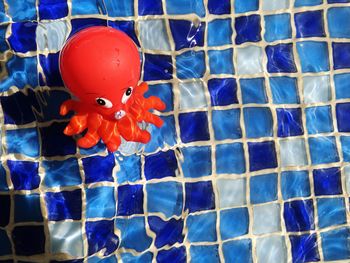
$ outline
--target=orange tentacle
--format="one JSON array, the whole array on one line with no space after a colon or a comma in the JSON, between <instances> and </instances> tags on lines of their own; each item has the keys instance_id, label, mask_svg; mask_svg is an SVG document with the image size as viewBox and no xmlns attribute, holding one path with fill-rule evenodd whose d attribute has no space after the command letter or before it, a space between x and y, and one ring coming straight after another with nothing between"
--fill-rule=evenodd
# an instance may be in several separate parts
<instances>
[{"instance_id":1,"label":"orange tentacle","mask_svg":"<svg viewBox=\"0 0 350 263\"><path fill-rule=\"evenodd\" d=\"M141 130L137 124L136 120L129 115L126 115L125 117L118 121L118 129L121 135L125 140L138 142L145 143L149 142L150 138L151 138L150 134L146 131L145 130Z\"/></svg>"},{"instance_id":2,"label":"orange tentacle","mask_svg":"<svg viewBox=\"0 0 350 263\"><path fill-rule=\"evenodd\" d=\"M78 146L84 148L88 148L92 147L97 144L100 139L100 137L98 134L98 130L102 123L103 117L97 113L93 113L88 115L87 123L88 129L86 133L83 137L78 140Z\"/></svg>"},{"instance_id":3,"label":"orange tentacle","mask_svg":"<svg viewBox=\"0 0 350 263\"><path fill-rule=\"evenodd\" d=\"M64 134L70 136L78 134L84 131L87 127L87 119L88 115L86 114L82 115L77 115L73 116L69 123L64 130Z\"/></svg>"}]
</instances>

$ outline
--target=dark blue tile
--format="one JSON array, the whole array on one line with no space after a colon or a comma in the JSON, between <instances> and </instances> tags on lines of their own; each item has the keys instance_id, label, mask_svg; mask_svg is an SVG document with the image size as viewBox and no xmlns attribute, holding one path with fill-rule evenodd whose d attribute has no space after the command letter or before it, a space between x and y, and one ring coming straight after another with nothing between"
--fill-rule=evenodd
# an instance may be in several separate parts
<instances>
[{"instance_id":1,"label":"dark blue tile","mask_svg":"<svg viewBox=\"0 0 350 263\"><path fill-rule=\"evenodd\" d=\"M15 207L14 218L15 222L42 222L43 220L40 203L40 195L38 194L28 194L26 195L15 195L14 198Z\"/></svg>"},{"instance_id":2,"label":"dark blue tile","mask_svg":"<svg viewBox=\"0 0 350 263\"><path fill-rule=\"evenodd\" d=\"M192 21L186 20L174 20L170 19L169 22L170 27L173 37L175 44L175 49L178 50L185 48L192 48L196 46L202 46L204 45L204 41L205 23L200 23L197 27Z\"/></svg>"},{"instance_id":3,"label":"dark blue tile","mask_svg":"<svg viewBox=\"0 0 350 263\"><path fill-rule=\"evenodd\" d=\"M261 20L259 15L252 15L250 16L244 16L238 17L235 19L235 23L236 37L235 41L237 45L247 42L257 42L261 41L261 29L260 20Z\"/></svg>"},{"instance_id":4,"label":"dark blue tile","mask_svg":"<svg viewBox=\"0 0 350 263\"><path fill-rule=\"evenodd\" d=\"M248 143L249 157L250 167L250 171L254 171L277 167L277 160L274 142L270 141L265 141L267 142Z\"/></svg>"},{"instance_id":5,"label":"dark blue tile","mask_svg":"<svg viewBox=\"0 0 350 263\"><path fill-rule=\"evenodd\" d=\"M295 19L296 33L297 38L318 37L326 37L325 33L323 21L323 11L312 11L308 12L296 13L294 19Z\"/></svg>"},{"instance_id":6,"label":"dark blue tile","mask_svg":"<svg viewBox=\"0 0 350 263\"><path fill-rule=\"evenodd\" d=\"M42 155L47 157L56 156L60 156L74 154L76 153L76 143L74 139L70 136L66 136L63 131L68 123L61 123L53 122L50 126L46 127L41 127L40 132L42 141L41 147Z\"/></svg>"},{"instance_id":7,"label":"dark blue tile","mask_svg":"<svg viewBox=\"0 0 350 263\"><path fill-rule=\"evenodd\" d=\"M68 16L68 8L67 1L65 0L41 0L39 3L39 15L41 20L46 19L57 19Z\"/></svg>"},{"instance_id":8,"label":"dark blue tile","mask_svg":"<svg viewBox=\"0 0 350 263\"><path fill-rule=\"evenodd\" d=\"M314 206L312 200L295 200L297 201L286 202L284 205L284 219L286 226L287 231L291 232L306 231L315 229L314 218Z\"/></svg>"},{"instance_id":9,"label":"dark blue tile","mask_svg":"<svg viewBox=\"0 0 350 263\"><path fill-rule=\"evenodd\" d=\"M82 160L85 174L85 183L91 183L103 181L108 181L113 182L113 171L115 164L115 159L113 154L110 154L105 157L103 156L93 156L85 158Z\"/></svg>"},{"instance_id":10,"label":"dark blue tile","mask_svg":"<svg viewBox=\"0 0 350 263\"><path fill-rule=\"evenodd\" d=\"M135 30L135 22L133 21L109 21L108 24L109 26L117 29L122 31L128 35L134 42L137 46L140 46L139 41L136 35Z\"/></svg>"},{"instance_id":11,"label":"dark blue tile","mask_svg":"<svg viewBox=\"0 0 350 263\"><path fill-rule=\"evenodd\" d=\"M278 178L276 173L272 173L274 174L270 174L255 176L251 177L250 182L250 199L252 204L256 204L269 202L272 201L277 200L277 190L278 186L277 183Z\"/></svg>"},{"instance_id":12,"label":"dark blue tile","mask_svg":"<svg viewBox=\"0 0 350 263\"><path fill-rule=\"evenodd\" d=\"M332 43L333 55L334 69L337 69L350 68L350 43Z\"/></svg>"},{"instance_id":13,"label":"dark blue tile","mask_svg":"<svg viewBox=\"0 0 350 263\"><path fill-rule=\"evenodd\" d=\"M318 245L317 239L315 234L306 234L304 235L296 235L290 236L290 239L292 247L292 251L293 263L298 263L311 262L320 261L320 258L318 250Z\"/></svg>"},{"instance_id":14,"label":"dark blue tile","mask_svg":"<svg viewBox=\"0 0 350 263\"><path fill-rule=\"evenodd\" d=\"M336 112L338 128L339 132L350 132L350 103L338 103L340 104L336 104Z\"/></svg>"},{"instance_id":15,"label":"dark blue tile","mask_svg":"<svg viewBox=\"0 0 350 263\"><path fill-rule=\"evenodd\" d=\"M57 260L51 260L50 263L83 263L84 259L75 259L71 260L61 260L63 261Z\"/></svg>"},{"instance_id":16,"label":"dark blue tile","mask_svg":"<svg viewBox=\"0 0 350 263\"><path fill-rule=\"evenodd\" d=\"M45 195L46 206L48 211L48 219L54 221L58 221L67 219L80 220L82 211L82 204L81 189L72 191L52 192L47 192Z\"/></svg>"},{"instance_id":17,"label":"dark blue tile","mask_svg":"<svg viewBox=\"0 0 350 263\"><path fill-rule=\"evenodd\" d=\"M107 21L102 19L92 18L76 18L78 19L73 19L71 20L72 30L70 36L70 37L82 29L94 26L107 26Z\"/></svg>"},{"instance_id":18,"label":"dark blue tile","mask_svg":"<svg viewBox=\"0 0 350 263\"><path fill-rule=\"evenodd\" d=\"M143 189L142 185L124 185L118 187L118 210L117 212L118 216L127 216L135 214L143 214L143 200L144 198L143 193Z\"/></svg>"},{"instance_id":19,"label":"dark blue tile","mask_svg":"<svg viewBox=\"0 0 350 263\"><path fill-rule=\"evenodd\" d=\"M350 259L349 241L350 239L350 230L347 226L346 228L341 228L321 233L321 237L323 253L325 261L347 260Z\"/></svg>"},{"instance_id":20,"label":"dark blue tile","mask_svg":"<svg viewBox=\"0 0 350 263\"><path fill-rule=\"evenodd\" d=\"M88 148L83 148L79 147L80 154L85 155L89 155L89 156L97 154L105 153L106 151L106 146L101 139L95 146Z\"/></svg>"},{"instance_id":21,"label":"dark blue tile","mask_svg":"<svg viewBox=\"0 0 350 263\"><path fill-rule=\"evenodd\" d=\"M231 12L230 0L209 0L208 3L208 9L210 14L220 15L225 14L230 14Z\"/></svg>"},{"instance_id":22,"label":"dark blue tile","mask_svg":"<svg viewBox=\"0 0 350 263\"><path fill-rule=\"evenodd\" d=\"M150 216L152 217L148 217L148 222L151 230L156 233L155 246L158 248L160 248L167 245L171 246L175 244L176 243L182 243L184 238L183 232L183 228L184 224L182 219L178 219L178 220L173 218L168 221L165 221L160 218L155 216Z\"/></svg>"},{"instance_id":23,"label":"dark blue tile","mask_svg":"<svg viewBox=\"0 0 350 263\"><path fill-rule=\"evenodd\" d=\"M12 32L11 36L8 39L9 42L14 51L19 52L25 53L29 51L36 51L37 49L36 38L36 33L37 23L35 22L19 22L17 23L13 23L11 28Z\"/></svg>"},{"instance_id":24,"label":"dark blue tile","mask_svg":"<svg viewBox=\"0 0 350 263\"><path fill-rule=\"evenodd\" d=\"M105 220L93 222L86 222L86 233L88 244L88 255L91 255L103 250L103 256L109 255L117 250L119 243L119 236L115 235L114 224L114 220L109 221Z\"/></svg>"},{"instance_id":25,"label":"dark blue tile","mask_svg":"<svg viewBox=\"0 0 350 263\"><path fill-rule=\"evenodd\" d=\"M238 103L237 94L237 87L236 80L232 78L227 78L225 79L210 79L208 82L208 88L210 93L211 101L212 106L225 106Z\"/></svg>"},{"instance_id":26,"label":"dark blue tile","mask_svg":"<svg viewBox=\"0 0 350 263\"><path fill-rule=\"evenodd\" d=\"M39 163L35 162L25 161L16 161L8 160L7 163L11 176L12 183L15 190L30 190L38 188L40 183L40 178L38 173Z\"/></svg>"},{"instance_id":27,"label":"dark blue tile","mask_svg":"<svg viewBox=\"0 0 350 263\"><path fill-rule=\"evenodd\" d=\"M157 257L157 262L160 263L170 263L168 262L177 263L185 263L186 261L186 251L185 247L181 246L182 247L175 247L168 250L162 250L158 252Z\"/></svg>"},{"instance_id":28,"label":"dark blue tile","mask_svg":"<svg viewBox=\"0 0 350 263\"><path fill-rule=\"evenodd\" d=\"M212 182L210 181L201 181L203 182L190 183L186 183L185 185L186 195L185 210L187 210L188 209L190 213L198 211L215 209L215 198L213 190Z\"/></svg>"},{"instance_id":29,"label":"dark blue tile","mask_svg":"<svg viewBox=\"0 0 350 263\"><path fill-rule=\"evenodd\" d=\"M204 76L206 69L205 55L204 51L189 51L185 52L180 54L181 55L176 56L176 62L177 76L180 80L181 79L200 78Z\"/></svg>"},{"instance_id":30,"label":"dark blue tile","mask_svg":"<svg viewBox=\"0 0 350 263\"><path fill-rule=\"evenodd\" d=\"M285 137L302 135L304 133L303 129L302 118L302 113L300 108L289 108L291 109L283 108L276 108L278 123L278 136L281 137Z\"/></svg>"},{"instance_id":31,"label":"dark blue tile","mask_svg":"<svg viewBox=\"0 0 350 263\"><path fill-rule=\"evenodd\" d=\"M313 173L314 183L314 187L315 195L333 195L342 194L341 177L340 169L337 166L336 168L318 169L314 170Z\"/></svg>"},{"instance_id":32,"label":"dark blue tile","mask_svg":"<svg viewBox=\"0 0 350 263\"><path fill-rule=\"evenodd\" d=\"M205 141L210 139L210 137L208 127L208 117L206 112L193 112L191 113L183 113L179 115L179 123L180 127L181 139L183 143L187 143L195 141Z\"/></svg>"},{"instance_id":33,"label":"dark blue tile","mask_svg":"<svg viewBox=\"0 0 350 263\"><path fill-rule=\"evenodd\" d=\"M5 169L4 169L2 164L0 164L0 192L4 192L8 191L8 186L6 173Z\"/></svg>"},{"instance_id":34,"label":"dark blue tile","mask_svg":"<svg viewBox=\"0 0 350 263\"><path fill-rule=\"evenodd\" d=\"M267 69L269 73L282 73L280 72L289 73L293 73L297 72L296 66L294 61L293 50L293 45L291 44L280 44L272 46L267 46L266 49L266 53L268 58Z\"/></svg>"},{"instance_id":35,"label":"dark blue tile","mask_svg":"<svg viewBox=\"0 0 350 263\"><path fill-rule=\"evenodd\" d=\"M145 176L147 180L164 178L165 177L174 177L176 176L177 166L177 159L176 159L174 151L170 150L166 152L161 151L155 154L147 156L145 158L144 170Z\"/></svg>"},{"instance_id":36,"label":"dark blue tile","mask_svg":"<svg viewBox=\"0 0 350 263\"><path fill-rule=\"evenodd\" d=\"M16 226L12 232L12 238L14 245L16 255L21 256L30 256L45 253L45 239L44 226Z\"/></svg>"},{"instance_id":37,"label":"dark blue tile","mask_svg":"<svg viewBox=\"0 0 350 263\"><path fill-rule=\"evenodd\" d=\"M138 11L139 15L143 16L144 15L159 15L163 14L162 1L160 0L139 0L138 3Z\"/></svg>"},{"instance_id":38,"label":"dark blue tile","mask_svg":"<svg viewBox=\"0 0 350 263\"><path fill-rule=\"evenodd\" d=\"M59 67L59 53L56 53L52 54L48 54L48 56L43 55L39 55L39 61L45 75L46 82L45 84L50 87L55 86L62 86L64 85L60 74Z\"/></svg>"},{"instance_id":39,"label":"dark blue tile","mask_svg":"<svg viewBox=\"0 0 350 263\"><path fill-rule=\"evenodd\" d=\"M173 69L171 56L165 55L145 54L144 69L144 80L146 81L159 80L169 80L173 78L172 73L173 75Z\"/></svg>"},{"instance_id":40,"label":"dark blue tile","mask_svg":"<svg viewBox=\"0 0 350 263\"><path fill-rule=\"evenodd\" d=\"M10 195L0 195L0 205L1 209L0 218L0 227L4 227L8 225L9 224L11 207L11 202Z\"/></svg>"},{"instance_id":41,"label":"dark blue tile","mask_svg":"<svg viewBox=\"0 0 350 263\"><path fill-rule=\"evenodd\" d=\"M0 228L0 245L1 243L0 250L0 256L11 255L12 253L12 245L7 233L5 230L1 230Z\"/></svg>"}]
</instances>

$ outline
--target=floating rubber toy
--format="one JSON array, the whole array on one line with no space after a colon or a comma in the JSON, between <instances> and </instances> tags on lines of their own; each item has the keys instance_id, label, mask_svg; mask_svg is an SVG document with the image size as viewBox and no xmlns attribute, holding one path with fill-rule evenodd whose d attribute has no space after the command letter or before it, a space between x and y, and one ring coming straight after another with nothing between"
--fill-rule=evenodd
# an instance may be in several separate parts
<instances>
[{"instance_id":1,"label":"floating rubber toy","mask_svg":"<svg viewBox=\"0 0 350 263\"><path fill-rule=\"evenodd\" d=\"M144 122L151 123L158 127L162 126L163 122L161 118L151 113L150 110L155 109L161 111L165 109L165 105L159 98L154 96L145 99L144 94L148 89L146 82L138 85L141 65L138 51L133 41L124 33L113 28L97 26L85 29L79 32L67 41L61 52L59 61L62 78L66 86L76 98L63 102L60 108L60 114L65 115L71 111L76 112L63 132L69 136L85 133L77 142L78 146L84 148L89 148L95 146L101 138L109 151L113 152L117 150L121 142L121 137L128 141L147 143L151 137L147 131L139 128L138 123Z\"/></svg>"}]
</instances>

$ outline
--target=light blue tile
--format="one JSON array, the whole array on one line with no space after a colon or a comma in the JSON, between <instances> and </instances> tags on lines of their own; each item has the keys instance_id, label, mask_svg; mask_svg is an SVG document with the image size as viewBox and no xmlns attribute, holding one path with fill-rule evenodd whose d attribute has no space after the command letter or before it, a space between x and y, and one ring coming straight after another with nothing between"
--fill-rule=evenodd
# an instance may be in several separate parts
<instances>
[{"instance_id":1,"label":"light blue tile","mask_svg":"<svg viewBox=\"0 0 350 263\"><path fill-rule=\"evenodd\" d=\"M257 235L271 233L281 231L280 212L280 208L279 204L275 204L273 203L271 204L257 205L253 207L253 233Z\"/></svg>"},{"instance_id":2,"label":"light blue tile","mask_svg":"<svg viewBox=\"0 0 350 263\"><path fill-rule=\"evenodd\" d=\"M233 57L233 49L227 49L225 50L209 50L208 53L209 59L210 73L213 74L234 74Z\"/></svg>"},{"instance_id":3,"label":"light blue tile","mask_svg":"<svg viewBox=\"0 0 350 263\"><path fill-rule=\"evenodd\" d=\"M153 254L150 252L146 252L146 253L136 256L135 256L130 253L122 253L121 256L123 263L151 263L153 258Z\"/></svg>"},{"instance_id":4,"label":"light blue tile","mask_svg":"<svg viewBox=\"0 0 350 263\"><path fill-rule=\"evenodd\" d=\"M245 177L240 179L218 179L217 181L217 185L219 197L219 207L221 208L225 208L245 205L246 203L246 181Z\"/></svg>"},{"instance_id":5,"label":"light blue tile","mask_svg":"<svg viewBox=\"0 0 350 263\"><path fill-rule=\"evenodd\" d=\"M274 77L270 78L270 85L272 94L273 102L273 103L278 104L295 104L299 103L299 96L297 86L297 82L296 78L288 77L282 76L284 77Z\"/></svg>"},{"instance_id":6,"label":"light blue tile","mask_svg":"<svg viewBox=\"0 0 350 263\"><path fill-rule=\"evenodd\" d=\"M328 9L328 11L327 16L329 29L330 37L335 38L349 38L350 36L350 31L349 27L343 26L350 23L350 8L348 7L336 7Z\"/></svg>"},{"instance_id":7,"label":"light blue tile","mask_svg":"<svg viewBox=\"0 0 350 263\"><path fill-rule=\"evenodd\" d=\"M262 9L265 11L272 11L282 9L288 9L289 7L289 0L264 0L263 3Z\"/></svg>"},{"instance_id":8,"label":"light blue tile","mask_svg":"<svg viewBox=\"0 0 350 263\"><path fill-rule=\"evenodd\" d=\"M326 102L330 100L331 96L330 80L329 76L304 76L303 79L304 101L306 103L311 103Z\"/></svg>"},{"instance_id":9,"label":"light blue tile","mask_svg":"<svg viewBox=\"0 0 350 263\"><path fill-rule=\"evenodd\" d=\"M336 97L337 99L341 99L350 98L350 75L349 73L345 73L343 74L336 74L334 77L335 87L336 93Z\"/></svg>"},{"instance_id":10,"label":"light blue tile","mask_svg":"<svg viewBox=\"0 0 350 263\"><path fill-rule=\"evenodd\" d=\"M117 162L119 163L120 169L117 173L116 178L117 176L118 183L121 184L127 182L136 182L136 181L141 179L141 165L140 156L139 156L135 154L134 155L128 156L120 156L116 158Z\"/></svg>"},{"instance_id":11,"label":"light blue tile","mask_svg":"<svg viewBox=\"0 0 350 263\"><path fill-rule=\"evenodd\" d=\"M13 0L7 0L8 8L8 13L10 17L12 17L13 21L19 22L18 21L36 20L37 15L36 12L36 0L27 0L23 1Z\"/></svg>"},{"instance_id":12,"label":"light blue tile","mask_svg":"<svg viewBox=\"0 0 350 263\"><path fill-rule=\"evenodd\" d=\"M318 198L317 201L317 205L318 217L319 221L318 224L320 228L330 227L331 226L345 224L346 222L346 212L345 203L343 198Z\"/></svg>"},{"instance_id":13,"label":"light blue tile","mask_svg":"<svg viewBox=\"0 0 350 263\"><path fill-rule=\"evenodd\" d=\"M22 154L26 155L30 157L38 157L40 153L39 144L39 140L38 133L37 129L33 128L30 128L26 129L6 130L6 137L7 149L8 153L13 153Z\"/></svg>"},{"instance_id":14,"label":"light blue tile","mask_svg":"<svg viewBox=\"0 0 350 263\"><path fill-rule=\"evenodd\" d=\"M222 248L225 261L225 262L236 263L251 263L253 262L252 257L252 243L250 239L242 239L240 240L235 240L227 242L224 243Z\"/></svg>"},{"instance_id":15,"label":"light blue tile","mask_svg":"<svg viewBox=\"0 0 350 263\"><path fill-rule=\"evenodd\" d=\"M269 137L273 135L273 121L272 114L270 108L264 107L250 107L248 108L244 108L244 120L246 131L246 135L249 139L250 138Z\"/></svg>"},{"instance_id":16,"label":"light blue tile","mask_svg":"<svg viewBox=\"0 0 350 263\"><path fill-rule=\"evenodd\" d=\"M166 0L165 3L166 3L166 7L167 13L171 15L182 14L196 14L201 17L205 17L205 10L204 6L203 1L191 0Z\"/></svg>"},{"instance_id":17,"label":"light blue tile","mask_svg":"<svg viewBox=\"0 0 350 263\"><path fill-rule=\"evenodd\" d=\"M208 23L208 46L218 46L230 44L232 43L232 34L231 19L216 19Z\"/></svg>"},{"instance_id":18,"label":"light blue tile","mask_svg":"<svg viewBox=\"0 0 350 263\"><path fill-rule=\"evenodd\" d=\"M51 51L60 51L63 46L69 35L69 27L66 21L51 21L49 22L43 22L38 25L36 32L36 40L38 47L39 50L42 51L48 50Z\"/></svg>"},{"instance_id":19,"label":"light blue tile","mask_svg":"<svg viewBox=\"0 0 350 263\"><path fill-rule=\"evenodd\" d=\"M179 83L180 99L180 110L192 109L197 108L204 108L208 105L207 104L204 85L202 81L195 81L191 82L185 82Z\"/></svg>"},{"instance_id":20,"label":"light blue tile","mask_svg":"<svg viewBox=\"0 0 350 263\"><path fill-rule=\"evenodd\" d=\"M350 193L350 165L348 165L344 167L345 182L346 184L346 191L349 195Z\"/></svg>"},{"instance_id":21,"label":"light blue tile","mask_svg":"<svg viewBox=\"0 0 350 263\"><path fill-rule=\"evenodd\" d=\"M301 64L302 70L303 73L310 72L320 72L329 70L329 60L328 47L326 42L307 41L297 42L297 50Z\"/></svg>"},{"instance_id":22,"label":"light blue tile","mask_svg":"<svg viewBox=\"0 0 350 263\"><path fill-rule=\"evenodd\" d=\"M256 46L251 45L243 48L238 48L236 49L237 57L237 73L241 75L248 74L253 74L262 73L263 71L262 63L263 57L263 53L261 48Z\"/></svg>"},{"instance_id":23,"label":"light blue tile","mask_svg":"<svg viewBox=\"0 0 350 263\"><path fill-rule=\"evenodd\" d=\"M100 3L99 1L93 0L72 0L72 15L84 15L98 14L100 13L99 8L101 8Z\"/></svg>"},{"instance_id":24,"label":"light blue tile","mask_svg":"<svg viewBox=\"0 0 350 263\"><path fill-rule=\"evenodd\" d=\"M322 4L323 2L323 0L296 0L294 4L295 7L309 6L313 6Z\"/></svg>"},{"instance_id":25,"label":"light blue tile","mask_svg":"<svg viewBox=\"0 0 350 263\"><path fill-rule=\"evenodd\" d=\"M217 245L204 245L194 246L193 244L190 248L191 262L194 263L214 263L219 262L219 250Z\"/></svg>"},{"instance_id":26,"label":"light blue tile","mask_svg":"<svg viewBox=\"0 0 350 263\"><path fill-rule=\"evenodd\" d=\"M278 182L277 184L278 179L277 175L278 174L274 173L273 174L269 174L254 176L250 178L250 200L252 204L264 203L272 201L277 200L277 194Z\"/></svg>"},{"instance_id":27,"label":"light blue tile","mask_svg":"<svg viewBox=\"0 0 350 263\"><path fill-rule=\"evenodd\" d=\"M176 61L177 75L179 79L201 78L204 74L206 69L205 66L205 55L203 51L193 52L195 51L188 51L181 54L176 57Z\"/></svg>"},{"instance_id":28,"label":"light blue tile","mask_svg":"<svg viewBox=\"0 0 350 263\"><path fill-rule=\"evenodd\" d=\"M255 11L259 9L259 1L257 0L238 0L234 1L234 9L235 13L243 13L251 11Z\"/></svg>"},{"instance_id":29,"label":"light blue tile","mask_svg":"<svg viewBox=\"0 0 350 263\"><path fill-rule=\"evenodd\" d=\"M264 78L253 78L251 79L241 79L240 81L242 97L242 100L244 104L253 103L262 104L267 103L267 97L265 87L265 83Z\"/></svg>"},{"instance_id":30,"label":"light blue tile","mask_svg":"<svg viewBox=\"0 0 350 263\"><path fill-rule=\"evenodd\" d=\"M82 228L82 224L79 222L67 222L61 221L63 222L54 222L56 223L49 222L50 244L50 249L51 253L56 254L67 254L74 257L82 257L84 254L83 245Z\"/></svg>"},{"instance_id":31,"label":"light blue tile","mask_svg":"<svg viewBox=\"0 0 350 263\"><path fill-rule=\"evenodd\" d=\"M280 140L280 145L281 165L282 167L297 166L302 166L307 165L307 159L306 152L305 143L304 139L299 138L295 139Z\"/></svg>"},{"instance_id":32,"label":"light blue tile","mask_svg":"<svg viewBox=\"0 0 350 263\"><path fill-rule=\"evenodd\" d=\"M218 140L233 139L237 139L242 137L242 133L240 125L240 109L231 109L229 110L213 110L212 113L212 123L214 130L215 139Z\"/></svg>"},{"instance_id":33,"label":"light blue tile","mask_svg":"<svg viewBox=\"0 0 350 263\"><path fill-rule=\"evenodd\" d=\"M211 148L205 146L201 147L195 146L193 147L187 147L182 149L183 159L181 162L182 169L184 177L188 177L197 178L202 176L206 176L210 175L212 170L211 153Z\"/></svg>"},{"instance_id":34,"label":"light blue tile","mask_svg":"<svg viewBox=\"0 0 350 263\"><path fill-rule=\"evenodd\" d=\"M278 40L282 40L286 39L291 38L292 34L291 23L291 19L290 14L286 13L285 14L269 15L264 17L265 21L265 34L264 36L266 41L271 42Z\"/></svg>"},{"instance_id":35,"label":"light blue tile","mask_svg":"<svg viewBox=\"0 0 350 263\"><path fill-rule=\"evenodd\" d=\"M138 24L139 26L139 31L141 43L144 49L167 51L171 50L170 49L170 46L168 37L165 25L165 21L161 19L156 19L152 20L140 20Z\"/></svg>"},{"instance_id":36,"label":"light blue tile","mask_svg":"<svg viewBox=\"0 0 350 263\"><path fill-rule=\"evenodd\" d=\"M106 187L102 186L104 187L100 187L90 188L86 189L86 217L89 218L102 218L100 217L109 218L114 217L116 208L115 201L115 196L114 198L115 192L114 187Z\"/></svg>"},{"instance_id":37,"label":"light blue tile","mask_svg":"<svg viewBox=\"0 0 350 263\"><path fill-rule=\"evenodd\" d=\"M248 234L249 230L249 216L248 209L246 208L234 208L236 209L232 209L220 211L220 228L221 236L222 240L233 238L247 234Z\"/></svg>"},{"instance_id":38,"label":"light blue tile","mask_svg":"<svg viewBox=\"0 0 350 263\"><path fill-rule=\"evenodd\" d=\"M218 174L228 174L230 173L241 174L245 172L245 162L243 146L241 143L235 143L231 144L221 144L216 146L216 169Z\"/></svg>"},{"instance_id":39,"label":"light blue tile","mask_svg":"<svg viewBox=\"0 0 350 263\"><path fill-rule=\"evenodd\" d=\"M211 213L207 213L198 215L192 215L188 216L186 224L187 224L188 234L187 239L188 237L189 242L213 242L217 240L216 231L216 213L212 212Z\"/></svg>"},{"instance_id":40,"label":"light blue tile","mask_svg":"<svg viewBox=\"0 0 350 263\"><path fill-rule=\"evenodd\" d=\"M282 194L284 199L288 199L298 197L306 197L310 196L310 185L308 173L307 171L285 171L287 172L282 172L281 178L281 182Z\"/></svg>"},{"instance_id":41,"label":"light blue tile","mask_svg":"<svg viewBox=\"0 0 350 263\"><path fill-rule=\"evenodd\" d=\"M113 17L118 17L133 16L134 14L134 1L126 0L120 0L116 1L112 0L104 0L103 2L108 13L108 16Z\"/></svg>"},{"instance_id":42,"label":"light blue tile","mask_svg":"<svg viewBox=\"0 0 350 263\"><path fill-rule=\"evenodd\" d=\"M282 236L268 236L270 237L258 238L256 242L257 255L258 263L287 263L287 257L288 253L284 237Z\"/></svg>"}]
</instances>

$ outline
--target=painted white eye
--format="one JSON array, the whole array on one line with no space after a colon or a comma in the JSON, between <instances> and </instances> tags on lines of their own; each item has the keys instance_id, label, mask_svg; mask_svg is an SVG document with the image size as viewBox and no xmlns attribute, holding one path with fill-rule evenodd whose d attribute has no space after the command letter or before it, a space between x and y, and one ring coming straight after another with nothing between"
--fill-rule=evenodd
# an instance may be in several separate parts
<instances>
[{"instance_id":1,"label":"painted white eye","mask_svg":"<svg viewBox=\"0 0 350 263\"><path fill-rule=\"evenodd\" d=\"M112 102L107 99L103 98L97 98L96 100L97 104L103 107L108 108L112 108L113 105Z\"/></svg>"},{"instance_id":2,"label":"painted white eye","mask_svg":"<svg viewBox=\"0 0 350 263\"><path fill-rule=\"evenodd\" d=\"M133 88L131 87L129 87L125 92L122 98L122 103L125 104L131 96L132 94Z\"/></svg>"}]
</instances>

